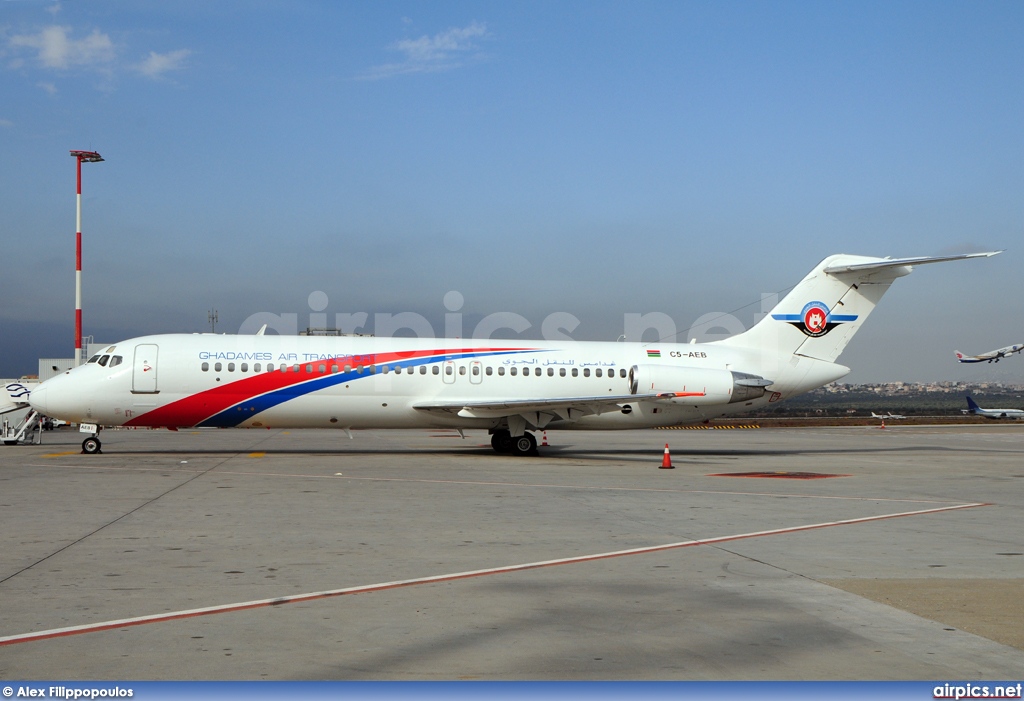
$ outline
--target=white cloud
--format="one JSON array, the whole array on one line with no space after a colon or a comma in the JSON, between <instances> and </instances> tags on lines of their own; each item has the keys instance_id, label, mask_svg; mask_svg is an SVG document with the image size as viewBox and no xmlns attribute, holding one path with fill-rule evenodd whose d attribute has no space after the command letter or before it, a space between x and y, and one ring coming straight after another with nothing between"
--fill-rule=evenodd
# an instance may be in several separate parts
<instances>
[{"instance_id":1,"label":"white cloud","mask_svg":"<svg viewBox=\"0 0 1024 701\"><path fill-rule=\"evenodd\" d=\"M8 38L6 50L0 49L0 56L8 57L6 67L10 70L20 70L29 65L34 65L50 71L68 71L74 69L86 69L100 72L110 78L123 71L132 71L150 78L158 78L170 72L184 69L192 50L181 49L164 53L150 51L147 57L134 65L118 60L118 50L108 34L95 29L80 38L76 38L74 28L55 24L42 28L38 32L15 35ZM51 94L56 93L56 88L52 82L37 84Z\"/></svg>"},{"instance_id":2,"label":"white cloud","mask_svg":"<svg viewBox=\"0 0 1024 701\"><path fill-rule=\"evenodd\" d=\"M75 39L70 36L71 28L55 25L43 28L37 34L15 35L10 40L10 45L15 48L24 48L35 49L38 53L37 58L44 67L62 70L74 67L106 67L115 59L115 49L108 35L95 30L83 39Z\"/></svg>"},{"instance_id":3,"label":"white cloud","mask_svg":"<svg viewBox=\"0 0 1024 701\"><path fill-rule=\"evenodd\" d=\"M56 94L57 90L56 86L52 83L47 83L41 82L36 85L52 96Z\"/></svg>"},{"instance_id":4,"label":"white cloud","mask_svg":"<svg viewBox=\"0 0 1024 701\"><path fill-rule=\"evenodd\" d=\"M362 78L373 80L404 74L445 71L460 67L466 59L479 56L476 40L488 37L486 24L474 21L462 28L452 28L431 36L425 35L417 39L408 39L397 42L390 48L405 53L405 61L381 65L370 69Z\"/></svg>"},{"instance_id":5,"label":"white cloud","mask_svg":"<svg viewBox=\"0 0 1024 701\"><path fill-rule=\"evenodd\" d=\"M404 40L397 43L396 48L406 53L408 62L421 65L438 63L448 61L453 53L469 51L475 48L472 39L486 35L486 26L475 22L463 28L453 28L432 37L424 36L414 40Z\"/></svg>"},{"instance_id":6,"label":"white cloud","mask_svg":"<svg viewBox=\"0 0 1024 701\"><path fill-rule=\"evenodd\" d=\"M151 51L147 59L135 66L138 71L151 78L156 78L170 71L181 70L184 66L185 60L193 53L187 49L181 49L179 50L161 54Z\"/></svg>"}]
</instances>

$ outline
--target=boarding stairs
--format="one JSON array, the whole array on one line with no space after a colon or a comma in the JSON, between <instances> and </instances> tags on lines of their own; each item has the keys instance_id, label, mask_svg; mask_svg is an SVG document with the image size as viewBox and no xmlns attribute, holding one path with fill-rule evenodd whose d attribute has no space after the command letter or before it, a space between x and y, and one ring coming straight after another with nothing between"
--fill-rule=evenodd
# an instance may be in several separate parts
<instances>
[{"instance_id":1,"label":"boarding stairs","mask_svg":"<svg viewBox=\"0 0 1024 701\"><path fill-rule=\"evenodd\" d=\"M14 424L5 418L0 423L0 438L4 445L31 444L42 444L42 417L36 410L30 410L20 422Z\"/></svg>"},{"instance_id":2,"label":"boarding stairs","mask_svg":"<svg viewBox=\"0 0 1024 701\"><path fill-rule=\"evenodd\" d=\"M6 415L0 421L0 440L5 445L15 445L25 443L40 444L42 436L42 421L44 417L34 410L29 408L28 397L32 389L39 385L37 381L24 379L5 383L4 392L0 394L0 415L5 415L13 412L28 411L18 420L11 421Z\"/></svg>"}]
</instances>

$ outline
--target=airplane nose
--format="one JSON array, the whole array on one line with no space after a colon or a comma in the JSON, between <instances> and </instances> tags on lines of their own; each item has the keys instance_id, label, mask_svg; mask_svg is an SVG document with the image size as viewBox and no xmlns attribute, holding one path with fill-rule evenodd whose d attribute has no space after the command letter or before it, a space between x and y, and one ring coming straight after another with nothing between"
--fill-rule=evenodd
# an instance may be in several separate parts
<instances>
[{"instance_id":1,"label":"airplane nose","mask_svg":"<svg viewBox=\"0 0 1024 701\"><path fill-rule=\"evenodd\" d=\"M32 408L41 414L47 414L46 403L46 398L47 388L44 383L32 390L29 396L29 403Z\"/></svg>"}]
</instances>

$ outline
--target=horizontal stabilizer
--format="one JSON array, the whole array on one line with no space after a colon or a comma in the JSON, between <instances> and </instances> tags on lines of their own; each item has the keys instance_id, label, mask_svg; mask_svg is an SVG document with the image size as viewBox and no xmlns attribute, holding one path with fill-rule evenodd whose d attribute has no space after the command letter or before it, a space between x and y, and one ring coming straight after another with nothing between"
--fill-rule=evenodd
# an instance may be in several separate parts
<instances>
[{"instance_id":1,"label":"horizontal stabilizer","mask_svg":"<svg viewBox=\"0 0 1024 701\"><path fill-rule=\"evenodd\" d=\"M865 263L829 266L824 268L823 273L830 274L872 271L900 267L984 257L991 257L999 254L1004 251L987 252L933 257L915 257L896 259L886 259Z\"/></svg>"}]
</instances>

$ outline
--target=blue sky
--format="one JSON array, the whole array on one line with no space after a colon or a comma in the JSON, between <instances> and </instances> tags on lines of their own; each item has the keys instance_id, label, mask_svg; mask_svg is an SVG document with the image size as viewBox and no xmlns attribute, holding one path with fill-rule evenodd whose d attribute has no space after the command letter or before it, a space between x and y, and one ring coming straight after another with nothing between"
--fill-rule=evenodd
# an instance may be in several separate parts
<instances>
[{"instance_id":1,"label":"blue sky","mask_svg":"<svg viewBox=\"0 0 1024 701\"><path fill-rule=\"evenodd\" d=\"M999 258L923 268L897 282L843 356L851 381L977 379L1024 382L1024 359L970 368L953 363L953 348L975 353L1024 340L1019 277L1024 210L1024 8L1020 2L755 2L74 2L0 0L0 233L5 264L0 280L0 377L35 372L37 357L69 357L73 346L75 200L72 149L98 150L107 161L84 166L84 331L105 342L150 332L207 330L207 310L218 309L218 331L234 332L255 312L296 313L306 327L311 292L326 293L326 314L419 312L442 332L447 291L461 292L465 329L490 312L514 312L532 323L522 337L538 337L545 317L563 311L580 319L574 338L611 341L624 331L624 314L663 312L682 333L708 312L732 312L744 325L752 324L761 294L787 288L830 253L902 256L1007 249Z\"/></svg>"}]
</instances>

